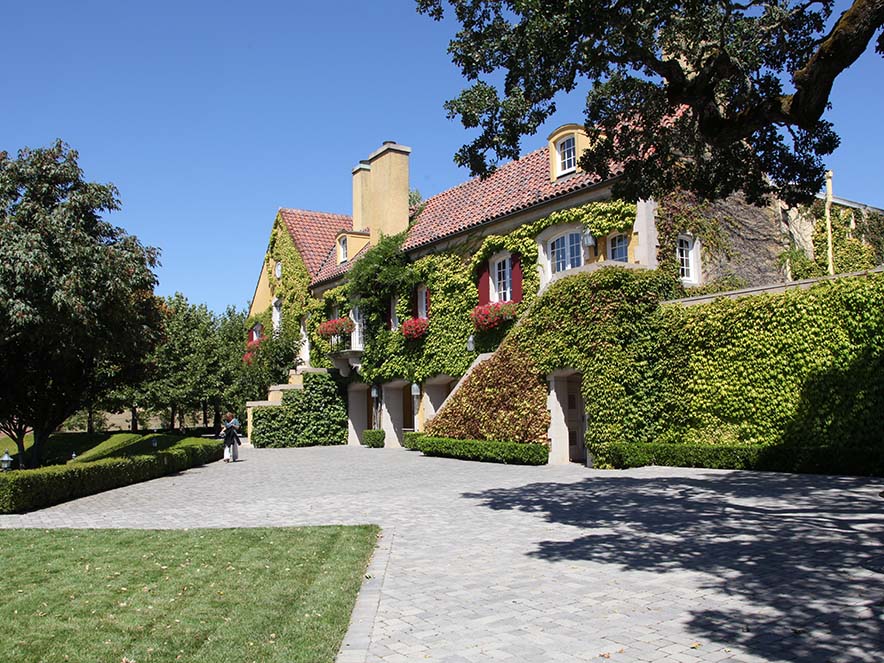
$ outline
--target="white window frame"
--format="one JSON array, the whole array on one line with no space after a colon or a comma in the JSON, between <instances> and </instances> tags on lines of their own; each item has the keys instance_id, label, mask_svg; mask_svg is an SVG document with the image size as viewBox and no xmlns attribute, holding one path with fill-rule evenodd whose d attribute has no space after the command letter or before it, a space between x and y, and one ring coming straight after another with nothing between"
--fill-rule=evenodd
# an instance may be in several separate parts
<instances>
[{"instance_id":1,"label":"white window frame","mask_svg":"<svg viewBox=\"0 0 884 663\"><path fill-rule=\"evenodd\" d=\"M263 325L260 323L255 323L250 330L250 341L255 341L259 339L263 334Z\"/></svg>"},{"instance_id":2,"label":"white window frame","mask_svg":"<svg viewBox=\"0 0 884 663\"><path fill-rule=\"evenodd\" d=\"M272 304L272 330L274 336L278 336L281 330L282 320L282 300L279 298L275 298Z\"/></svg>"},{"instance_id":3,"label":"white window frame","mask_svg":"<svg viewBox=\"0 0 884 663\"><path fill-rule=\"evenodd\" d=\"M564 175L576 171L577 164L576 143L576 135L570 134L556 142L556 159L558 176ZM566 146L570 141L570 145Z\"/></svg>"},{"instance_id":4,"label":"white window frame","mask_svg":"<svg viewBox=\"0 0 884 663\"><path fill-rule=\"evenodd\" d=\"M700 283L700 251L699 240L694 236L687 234L680 234L677 239L676 248L676 260L678 264L680 281L687 285L696 285Z\"/></svg>"},{"instance_id":5,"label":"white window frame","mask_svg":"<svg viewBox=\"0 0 884 663\"><path fill-rule=\"evenodd\" d=\"M428 318L428 290L425 284L417 287L417 318Z\"/></svg>"},{"instance_id":6,"label":"white window frame","mask_svg":"<svg viewBox=\"0 0 884 663\"><path fill-rule=\"evenodd\" d=\"M363 350L363 318L358 303L352 303L349 316L354 323L354 331L350 334L351 340L350 346L351 350Z\"/></svg>"},{"instance_id":7,"label":"white window frame","mask_svg":"<svg viewBox=\"0 0 884 663\"><path fill-rule=\"evenodd\" d=\"M512 274L512 255L508 252L504 252L493 255L489 260L489 300L492 302L504 302L512 300L513 287ZM503 266L505 287L502 293L498 279L498 268Z\"/></svg>"},{"instance_id":8,"label":"white window frame","mask_svg":"<svg viewBox=\"0 0 884 663\"><path fill-rule=\"evenodd\" d=\"M629 237L624 233L613 233L607 238L608 250L608 259L612 261L624 263L629 262L629 254L628 250L629 244ZM622 259L616 258L614 252L614 245L616 240L620 240L622 237L623 244L622 248L623 250Z\"/></svg>"},{"instance_id":9,"label":"white window frame","mask_svg":"<svg viewBox=\"0 0 884 663\"><path fill-rule=\"evenodd\" d=\"M299 330L300 338L299 356L301 360L302 365L308 367L310 366L310 340L307 331L307 319L305 315L300 320Z\"/></svg>"},{"instance_id":10,"label":"white window frame","mask_svg":"<svg viewBox=\"0 0 884 663\"><path fill-rule=\"evenodd\" d=\"M583 244L583 233L579 230L571 230L557 234L547 241L547 251L551 276L560 273L579 268L585 264L585 260ZM561 269L557 269L557 255L555 250L555 246L561 240L565 254L564 265ZM575 240L575 236L577 250L574 252ZM574 264L576 256L578 264Z\"/></svg>"},{"instance_id":11,"label":"white window frame","mask_svg":"<svg viewBox=\"0 0 884 663\"><path fill-rule=\"evenodd\" d=\"M338 239L338 262L341 263L347 262L348 258L348 251L347 238L348 237L344 236Z\"/></svg>"},{"instance_id":12,"label":"white window frame","mask_svg":"<svg viewBox=\"0 0 884 663\"><path fill-rule=\"evenodd\" d=\"M398 298L399 296L395 295L390 298L389 307L390 325L391 331L395 331L399 329L399 322L397 310Z\"/></svg>"}]
</instances>

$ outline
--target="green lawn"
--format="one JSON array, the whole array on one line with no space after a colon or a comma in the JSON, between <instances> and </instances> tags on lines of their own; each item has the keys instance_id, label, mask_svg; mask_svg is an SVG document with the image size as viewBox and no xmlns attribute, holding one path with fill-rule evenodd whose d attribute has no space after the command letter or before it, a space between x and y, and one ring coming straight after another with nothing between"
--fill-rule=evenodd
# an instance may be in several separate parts
<instances>
[{"instance_id":1,"label":"green lawn","mask_svg":"<svg viewBox=\"0 0 884 663\"><path fill-rule=\"evenodd\" d=\"M87 462L109 457L130 456L151 453L154 449L151 443L152 439L157 439L157 448L161 450L180 444L183 438L179 435L123 432L99 432L95 433L73 432L71 433L55 433L51 435L46 445L43 465L53 465L64 464L71 460L73 452L77 454L76 462ZM13 468L17 467L17 447L12 440L6 438L0 441L0 456L5 448L14 457ZM27 434L25 442L27 449L33 444L33 435Z\"/></svg>"},{"instance_id":2,"label":"green lawn","mask_svg":"<svg viewBox=\"0 0 884 663\"><path fill-rule=\"evenodd\" d=\"M5 560L0 582L0 649L4 659L24 663L49 661L96 662L165 662L170 661L218 663L305 663L332 662L347 628L352 607L378 533L375 526L343 527L324 527L165 531L117 530L0 530L0 559Z\"/></svg>"}]
</instances>

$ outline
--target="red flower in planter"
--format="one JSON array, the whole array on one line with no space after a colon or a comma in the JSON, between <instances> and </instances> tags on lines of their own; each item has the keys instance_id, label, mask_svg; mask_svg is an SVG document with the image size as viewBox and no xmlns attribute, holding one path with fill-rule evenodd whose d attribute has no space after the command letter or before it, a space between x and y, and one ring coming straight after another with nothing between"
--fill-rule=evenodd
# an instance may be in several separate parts
<instances>
[{"instance_id":1,"label":"red flower in planter","mask_svg":"<svg viewBox=\"0 0 884 663\"><path fill-rule=\"evenodd\" d=\"M253 359L253 353L250 351L243 354L242 359L243 363L250 365L252 363Z\"/></svg>"},{"instance_id":2,"label":"red flower in planter","mask_svg":"<svg viewBox=\"0 0 884 663\"><path fill-rule=\"evenodd\" d=\"M251 352L257 348L266 338L266 336L261 336L251 341L247 342L246 346L247 350Z\"/></svg>"},{"instance_id":3,"label":"red flower in planter","mask_svg":"<svg viewBox=\"0 0 884 663\"><path fill-rule=\"evenodd\" d=\"M476 329L480 331L488 331L498 326L505 321L515 319L517 311L517 304L514 302L497 302L478 306L471 312L471 318Z\"/></svg>"},{"instance_id":4,"label":"red flower in planter","mask_svg":"<svg viewBox=\"0 0 884 663\"><path fill-rule=\"evenodd\" d=\"M429 328L429 320L426 318L411 318L406 320L401 324L400 328L404 337L409 340L416 340L425 336Z\"/></svg>"},{"instance_id":5,"label":"red flower in planter","mask_svg":"<svg viewBox=\"0 0 884 663\"><path fill-rule=\"evenodd\" d=\"M318 328L318 333L322 338L329 339L335 336L348 335L352 333L355 329L355 322L349 317L342 317L326 321L320 324Z\"/></svg>"}]
</instances>

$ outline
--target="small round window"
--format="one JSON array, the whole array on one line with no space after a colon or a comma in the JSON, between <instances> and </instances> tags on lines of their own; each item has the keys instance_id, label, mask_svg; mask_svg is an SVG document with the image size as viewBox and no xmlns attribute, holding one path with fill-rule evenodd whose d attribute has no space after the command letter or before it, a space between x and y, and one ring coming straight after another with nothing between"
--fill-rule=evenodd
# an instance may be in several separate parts
<instances>
[{"instance_id":1,"label":"small round window","mask_svg":"<svg viewBox=\"0 0 884 663\"><path fill-rule=\"evenodd\" d=\"M277 279L281 278L282 274L282 265L281 261L277 261L275 264L274 272Z\"/></svg>"}]
</instances>

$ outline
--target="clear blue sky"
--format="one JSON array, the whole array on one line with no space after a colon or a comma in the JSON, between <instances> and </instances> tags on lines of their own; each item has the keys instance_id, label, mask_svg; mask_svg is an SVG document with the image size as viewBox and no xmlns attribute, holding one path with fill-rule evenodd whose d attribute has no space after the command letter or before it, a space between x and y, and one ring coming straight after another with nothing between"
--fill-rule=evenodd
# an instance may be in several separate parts
<instances>
[{"instance_id":1,"label":"clear blue sky","mask_svg":"<svg viewBox=\"0 0 884 663\"><path fill-rule=\"evenodd\" d=\"M454 166L451 156L469 137L456 120L447 120L441 104L466 85L445 51L456 26L416 14L414 0L341 1L328 3L269 0L245 3L193 1L134 3L103 0L20 2L2 2L3 99L0 103L0 149L42 146L60 137L78 150L87 178L118 185L124 208L110 220L162 250L159 294L183 291L191 300L221 311L227 304L245 305L251 298L276 210L281 206L351 213L351 168L388 138L412 146L411 183L427 197L467 179L469 173ZM830 114L843 143L828 165L835 170L835 194L884 208L883 171L884 61L870 51L836 82ZM525 152L543 145L546 133L557 125L582 119L582 94L562 99L558 114L539 135L523 139Z\"/></svg>"}]
</instances>

